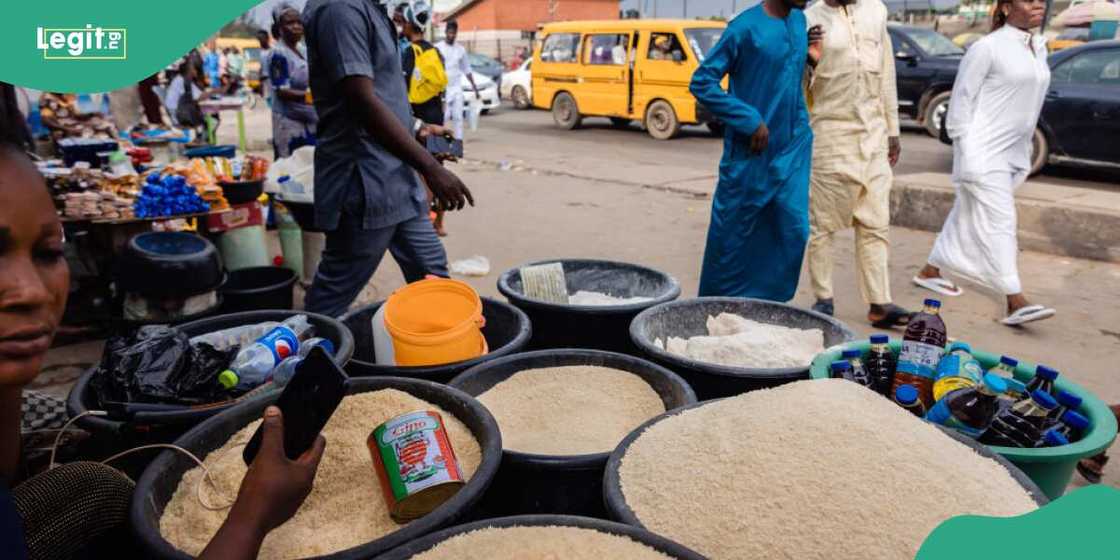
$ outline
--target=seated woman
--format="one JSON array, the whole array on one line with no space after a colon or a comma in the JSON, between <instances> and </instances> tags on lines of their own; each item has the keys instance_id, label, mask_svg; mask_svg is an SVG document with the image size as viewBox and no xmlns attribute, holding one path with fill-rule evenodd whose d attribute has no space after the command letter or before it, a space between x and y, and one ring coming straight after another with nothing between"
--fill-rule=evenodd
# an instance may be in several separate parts
<instances>
[{"instance_id":1,"label":"seated woman","mask_svg":"<svg viewBox=\"0 0 1120 560\"><path fill-rule=\"evenodd\" d=\"M97 463L82 462L63 465L20 482L20 428L21 390L37 377L63 315L69 288L69 270L63 254L63 231L43 178L6 129L0 132L0 188L0 321L0 548L4 559L66 559L83 552L101 536L125 522L134 484L114 469ZM321 436L310 450L293 462L283 451L283 425L279 410L271 406L264 414L264 440L260 452L247 473L226 521L199 558L254 559L266 534L293 516L309 493L326 443Z\"/></svg>"},{"instance_id":2,"label":"seated woman","mask_svg":"<svg viewBox=\"0 0 1120 560\"><path fill-rule=\"evenodd\" d=\"M182 128L199 129L204 128L204 124L200 109L192 115L181 105L193 103L196 107L198 102L219 91L207 88L202 68L202 61L199 55L193 51L185 59L181 65L177 74L169 84L164 100L164 105L174 124ZM186 89L189 83L191 89ZM217 115L211 117L217 119Z\"/></svg>"},{"instance_id":3,"label":"seated woman","mask_svg":"<svg viewBox=\"0 0 1120 560\"><path fill-rule=\"evenodd\" d=\"M83 137L113 139L118 137L118 133L114 124L101 113L83 113L79 110L76 94L56 93L43 92L40 97L39 102L42 121L56 141L66 138L79 138Z\"/></svg>"}]
</instances>

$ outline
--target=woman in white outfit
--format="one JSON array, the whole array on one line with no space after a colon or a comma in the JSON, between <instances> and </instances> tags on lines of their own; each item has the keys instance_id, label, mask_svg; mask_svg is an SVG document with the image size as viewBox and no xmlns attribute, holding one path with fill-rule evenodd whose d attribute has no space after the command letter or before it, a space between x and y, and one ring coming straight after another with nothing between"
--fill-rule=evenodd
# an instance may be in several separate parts
<instances>
[{"instance_id":1,"label":"woman in white outfit","mask_svg":"<svg viewBox=\"0 0 1120 560\"><path fill-rule=\"evenodd\" d=\"M963 59L954 86L946 122L947 132L954 142L953 178L956 189L956 200L924 268L914 279L915 284L949 296L960 295L961 289L940 275L942 269L999 292L1007 300L1007 317L1001 321L1010 326L1053 317L1055 310L1032 304L1024 297L1017 266L1017 220L1014 193L1029 175L1033 135L1050 81L1045 38L1030 32L1042 24L1045 0L998 0L993 17L993 32L972 45Z\"/></svg>"}]
</instances>

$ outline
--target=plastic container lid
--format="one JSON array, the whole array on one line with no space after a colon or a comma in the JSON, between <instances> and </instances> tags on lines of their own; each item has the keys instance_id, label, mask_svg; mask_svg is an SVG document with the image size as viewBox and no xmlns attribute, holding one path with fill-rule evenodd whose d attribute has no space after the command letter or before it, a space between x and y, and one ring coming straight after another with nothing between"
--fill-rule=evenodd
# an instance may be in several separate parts
<instances>
[{"instance_id":1,"label":"plastic container lid","mask_svg":"<svg viewBox=\"0 0 1120 560\"><path fill-rule=\"evenodd\" d=\"M1039 365L1036 369L1036 375L1044 379L1049 381L1053 381L1059 376L1059 372L1049 367L1043 365Z\"/></svg>"},{"instance_id":2,"label":"plastic container lid","mask_svg":"<svg viewBox=\"0 0 1120 560\"><path fill-rule=\"evenodd\" d=\"M1016 368L1019 364L1018 360L1008 356L1001 356L1000 361L1001 364L1006 365L1012 368Z\"/></svg>"},{"instance_id":3,"label":"plastic container lid","mask_svg":"<svg viewBox=\"0 0 1120 560\"><path fill-rule=\"evenodd\" d=\"M831 364L831 370L834 371L850 370L852 367L850 363L846 360L839 360L841 361L836 361Z\"/></svg>"},{"instance_id":4,"label":"plastic container lid","mask_svg":"<svg viewBox=\"0 0 1120 560\"><path fill-rule=\"evenodd\" d=\"M1079 396L1064 390L1059 390L1056 396L1056 400L1062 405L1070 409L1079 409L1084 399Z\"/></svg>"},{"instance_id":5,"label":"plastic container lid","mask_svg":"<svg viewBox=\"0 0 1120 560\"><path fill-rule=\"evenodd\" d=\"M1084 430L1088 428L1090 423L1088 418L1081 414L1075 411L1067 411L1061 416L1061 421L1072 428L1079 430Z\"/></svg>"},{"instance_id":6,"label":"plastic container lid","mask_svg":"<svg viewBox=\"0 0 1120 560\"><path fill-rule=\"evenodd\" d=\"M941 308L942 303L938 300L930 298L924 300L924 305L937 308Z\"/></svg>"},{"instance_id":7,"label":"plastic container lid","mask_svg":"<svg viewBox=\"0 0 1120 560\"><path fill-rule=\"evenodd\" d=\"M277 183L283 183L287 182L291 180L291 177L288 175L283 175L277 179Z\"/></svg>"},{"instance_id":8,"label":"plastic container lid","mask_svg":"<svg viewBox=\"0 0 1120 560\"><path fill-rule=\"evenodd\" d=\"M1057 447L1067 445L1070 443L1069 439L1055 429L1050 429L1044 433L1044 442L1047 447Z\"/></svg>"},{"instance_id":9,"label":"plastic container lid","mask_svg":"<svg viewBox=\"0 0 1120 560\"><path fill-rule=\"evenodd\" d=\"M880 335L872 335L870 338L870 344L889 344L889 335L884 335L878 334Z\"/></svg>"},{"instance_id":10,"label":"plastic container lid","mask_svg":"<svg viewBox=\"0 0 1120 560\"><path fill-rule=\"evenodd\" d=\"M1036 390L1031 393L1031 397L1033 401L1047 410L1052 410L1058 406L1058 404L1050 394L1041 390Z\"/></svg>"},{"instance_id":11,"label":"plastic container lid","mask_svg":"<svg viewBox=\"0 0 1120 560\"><path fill-rule=\"evenodd\" d=\"M989 373L983 376L983 383L987 388L997 394L1001 394L1007 392L1007 383L1001 376Z\"/></svg>"},{"instance_id":12,"label":"plastic container lid","mask_svg":"<svg viewBox=\"0 0 1120 560\"><path fill-rule=\"evenodd\" d=\"M219 374L218 379L219 383L226 389L231 389L235 387L239 381L239 376L232 370L225 370Z\"/></svg>"},{"instance_id":13,"label":"plastic container lid","mask_svg":"<svg viewBox=\"0 0 1120 560\"><path fill-rule=\"evenodd\" d=\"M847 349L842 351L842 359L849 360L853 358L862 358L862 352L857 349Z\"/></svg>"},{"instance_id":14,"label":"plastic container lid","mask_svg":"<svg viewBox=\"0 0 1120 560\"><path fill-rule=\"evenodd\" d=\"M1019 380L1001 377L1007 386L1009 392L1013 391L1017 394L1024 394L1026 391L1026 384L1020 381Z\"/></svg>"},{"instance_id":15,"label":"plastic container lid","mask_svg":"<svg viewBox=\"0 0 1120 560\"><path fill-rule=\"evenodd\" d=\"M895 398L897 402L905 406L908 406L915 403L920 395L917 388L912 385L906 384L898 386L895 392Z\"/></svg>"}]
</instances>

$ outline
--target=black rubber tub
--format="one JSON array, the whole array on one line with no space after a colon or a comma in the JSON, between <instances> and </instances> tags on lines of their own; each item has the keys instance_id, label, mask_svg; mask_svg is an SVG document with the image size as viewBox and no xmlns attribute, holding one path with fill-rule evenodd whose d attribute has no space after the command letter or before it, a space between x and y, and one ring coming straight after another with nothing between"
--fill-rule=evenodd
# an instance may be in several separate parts
<instances>
[{"instance_id":1,"label":"black rubber tub","mask_svg":"<svg viewBox=\"0 0 1120 560\"><path fill-rule=\"evenodd\" d=\"M669 275L655 270L631 264L599 260L559 259L528 264L523 266L557 263L563 263L569 295L581 290L598 292L621 298L650 297L652 301L618 306L583 306L555 304L528 298L524 295L519 267L505 272L498 280L498 289L511 303L527 313L533 325L533 335L529 348L535 350L557 348L586 348L640 355L639 350L630 339L629 326L634 317L650 307L677 299L681 293L679 283Z\"/></svg>"},{"instance_id":2,"label":"black rubber tub","mask_svg":"<svg viewBox=\"0 0 1120 560\"><path fill-rule=\"evenodd\" d=\"M707 404L702 402L670 411L647 422L629 434L610 455L606 468L603 482L604 500L611 519L637 527L645 528L628 504L622 490L619 471L621 462L629 447L648 429L659 422L688 410ZM1001 456L991 451L988 447L949 428L938 426L947 435L971 448L984 457L992 459L1008 470L1009 474L1014 478L1040 507L1045 506L1049 501L1044 492L1018 468Z\"/></svg>"},{"instance_id":3,"label":"black rubber tub","mask_svg":"<svg viewBox=\"0 0 1120 560\"><path fill-rule=\"evenodd\" d=\"M374 560L406 560L432 549L437 545L454 537L475 531L494 528L527 527L573 527L589 529L608 534L622 536L650 547L674 559L681 560L704 560L703 556L679 544L641 528L593 518L559 515L526 515L492 519L456 526L428 535L397 548ZM479 551L479 555L484 555L486 551Z\"/></svg>"},{"instance_id":4,"label":"black rubber tub","mask_svg":"<svg viewBox=\"0 0 1120 560\"><path fill-rule=\"evenodd\" d=\"M227 201L231 205L236 205L245 204L257 200L263 192L264 180L254 180L250 181L234 181L230 182L222 181L219 184Z\"/></svg>"},{"instance_id":5,"label":"black rubber tub","mask_svg":"<svg viewBox=\"0 0 1120 560\"><path fill-rule=\"evenodd\" d=\"M543 513L606 517L602 498L603 471L610 453L564 456L543 455L504 450L501 470L479 508L480 515L497 516ZM585 365L598 366L630 372L643 378L660 396L667 410L695 403L696 396L686 382L673 372L642 359L622 354L580 349L558 349L540 351L502 358L471 369L452 380L450 385L476 397L518 372L531 369Z\"/></svg>"},{"instance_id":6,"label":"black rubber tub","mask_svg":"<svg viewBox=\"0 0 1120 560\"><path fill-rule=\"evenodd\" d=\"M482 450L482 460L473 477L449 500L427 515L386 536L360 546L317 558L336 560L367 559L451 524L466 515L483 494L498 470L501 452L501 437L493 417L478 401L460 391L435 383L403 378L386 377L348 380L348 395L387 389L396 389L437 405L460 420L472 431ZM159 530L160 518L185 472L197 465L182 453L167 450L161 453L138 481L131 506L130 517L131 524L149 558L188 560L189 556L175 548L163 538ZM202 458L225 444L233 434L261 416L268 405L273 404L279 395L275 393L255 398L208 420L185 434L174 443ZM370 484L378 484L371 463Z\"/></svg>"},{"instance_id":7,"label":"black rubber tub","mask_svg":"<svg viewBox=\"0 0 1120 560\"><path fill-rule=\"evenodd\" d=\"M141 412L127 418L117 418L86 416L74 422L77 426L91 433L98 440L92 447L106 455L140 445L152 443L169 443L200 422L236 405L236 400L206 407L172 412ZM349 330L338 320L321 315L291 310L265 310L216 316L184 324L178 327L191 337L238 326L271 321L282 321L296 314L306 314L316 329L317 336L330 339L336 348L335 362L345 367L354 351L354 340ZM67 415L72 418L98 406L95 396L88 385L96 367L87 371L77 380L67 399ZM148 461L155 453L148 455L134 455Z\"/></svg>"},{"instance_id":8,"label":"black rubber tub","mask_svg":"<svg viewBox=\"0 0 1120 560\"><path fill-rule=\"evenodd\" d=\"M223 297L222 312L227 313L273 309L292 309L294 301L293 291L297 276L290 268L267 266L240 269L229 272L227 281L220 290Z\"/></svg>"},{"instance_id":9,"label":"black rubber tub","mask_svg":"<svg viewBox=\"0 0 1120 560\"><path fill-rule=\"evenodd\" d=\"M355 352L346 369L348 374L354 377L377 376L394 376L423 379L440 383L446 383L459 374L477 365L505 356L522 352L528 344L532 331L528 316L520 310L506 303L483 297L482 302L486 324L482 331L490 350L488 354L475 359L437 366L417 367L402 367L378 365L374 349L371 319L385 302L380 302L352 311L341 317L340 321L348 327L355 336Z\"/></svg>"},{"instance_id":10,"label":"black rubber tub","mask_svg":"<svg viewBox=\"0 0 1120 560\"><path fill-rule=\"evenodd\" d=\"M670 337L688 338L708 334L707 319L725 312L739 315L759 322L803 329L816 328L823 330L825 348L856 339L856 335L843 323L829 316L784 304L756 299L707 297L666 303L647 310L636 317L630 328L630 335L635 344L652 360L676 372L689 382L701 401L737 395L749 391L773 387L795 381L809 378L809 366L790 368L765 369L725 366L701 362L667 352L654 344L656 338L665 341Z\"/></svg>"}]
</instances>

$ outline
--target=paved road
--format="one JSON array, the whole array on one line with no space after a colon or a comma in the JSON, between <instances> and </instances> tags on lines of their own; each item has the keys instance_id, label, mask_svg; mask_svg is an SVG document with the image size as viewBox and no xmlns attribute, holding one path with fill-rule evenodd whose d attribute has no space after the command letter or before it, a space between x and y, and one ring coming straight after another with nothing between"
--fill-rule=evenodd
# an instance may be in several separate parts
<instances>
[{"instance_id":1,"label":"paved road","mask_svg":"<svg viewBox=\"0 0 1120 560\"><path fill-rule=\"evenodd\" d=\"M704 127L686 127L679 138L666 142L653 140L635 122L626 130L615 130L605 118L587 118L582 129L568 132L557 129L552 122L551 114L545 111L521 111L503 109L482 118L480 128L471 138L472 152L493 155L488 146L519 146L517 150L505 156L511 160L545 158L550 151L553 155L555 166L575 172L588 166L600 172L594 161L578 162L572 158L576 153L600 160L611 160L618 168L633 165L656 167L660 169L654 184L688 183L694 178L713 178L720 153L720 139L714 138ZM920 173L949 173L952 166L951 148L930 137L914 123L904 124L902 159L895 171L897 175ZM1050 167L1037 177L1037 181L1058 185L1090 189L1116 189L1120 178L1117 174L1083 169ZM645 174L633 173L636 181Z\"/></svg>"}]
</instances>

